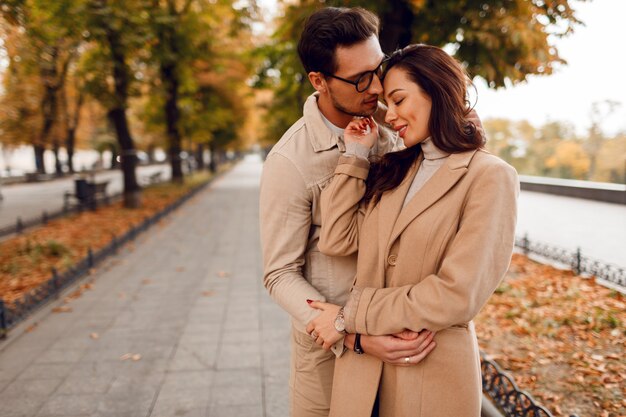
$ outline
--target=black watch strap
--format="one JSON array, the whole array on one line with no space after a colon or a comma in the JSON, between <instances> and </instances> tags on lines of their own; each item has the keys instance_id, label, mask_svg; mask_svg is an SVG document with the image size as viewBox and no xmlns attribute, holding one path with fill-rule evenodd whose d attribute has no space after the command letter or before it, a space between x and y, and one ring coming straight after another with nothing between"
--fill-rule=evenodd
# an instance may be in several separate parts
<instances>
[{"instance_id":1,"label":"black watch strap","mask_svg":"<svg viewBox=\"0 0 626 417\"><path fill-rule=\"evenodd\" d=\"M361 334L357 333L355 335L354 348L354 352L358 354L364 354L363 347L362 349L360 338L361 338Z\"/></svg>"}]
</instances>

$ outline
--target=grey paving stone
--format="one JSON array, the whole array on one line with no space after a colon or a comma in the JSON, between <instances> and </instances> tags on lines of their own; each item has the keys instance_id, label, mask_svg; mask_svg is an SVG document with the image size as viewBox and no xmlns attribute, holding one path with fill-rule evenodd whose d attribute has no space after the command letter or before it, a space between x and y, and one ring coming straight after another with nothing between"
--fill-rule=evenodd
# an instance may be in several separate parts
<instances>
[{"instance_id":1,"label":"grey paving stone","mask_svg":"<svg viewBox=\"0 0 626 417\"><path fill-rule=\"evenodd\" d=\"M51 397L45 402L37 416L42 415L81 415L90 414L95 411L99 400L99 395L90 395L57 394Z\"/></svg>"},{"instance_id":2,"label":"grey paving stone","mask_svg":"<svg viewBox=\"0 0 626 417\"><path fill-rule=\"evenodd\" d=\"M226 343L221 346L219 355L216 362L217 369L229 369L252 368L259 368L261 365L261 356L258 345L247 345Z\"/></svg>"},{"instance_id":3,"label":"grey paving stone","mask_svg":"<svg viewBox=\"0 0 626 417\"><path fill-rule=\"evenodd\" d=\"M158 403L153 410L149 417L205 417L209 416L207 408L189 408L183 405L176 404L172 404Z\"/></svg>"},{"instance_id":4,"label":"grey paving stone","mask_svg":"<svg viewBox=\"0 0 626 417\"><path fill-rule=\"evenodd\" d=\"M266 409L266 415L274 417L289 417L289 404L287 400L289 396L289 387L282 381L277 383L265 384L264 397L265 395L264 402Z\"/></svg>"},{"instance_id":5,"label":"grey paving stone","mask_svg":"<svg viewBox=\"0 0 626 417\"><path fill-rule=\"evenodd\" d=\"M169 385L166 387L164 386L159 393L157 399L155 408L162 406L177 406L189 410L206 408L209 404L210 394L208 388L196 387L197 388L182 387L174 385Z\"/></svg>"},{"instance_id":6,"label":"grey paving stone","mask_svg":"<svg viewBox=\"0 0 626 417\"><path fill-rule=\"evenodd\" d=\"M86 353L86 349L49 349L38 357L35 361L36 364L51 363L73 363L79 361L84 354Z\"/></svg>"},{"instance_id":7,"label":"grey paving stone","mask_svg":"<svg viewBox=\"0 0 626 417\"><path fill-rule=\"evenodd\" d=\"M23 395L19 396L11 395L5 395L3 392L0 396L0 403L2 406L0 409L0 416L5 417L11 417L34 416L38 411L47 399L47 397L42 395Z\"/></svg>"},{"instance_id":8,"label":"grey paving stone","mask_svg":"<svg viewBox=\"0 0 626 417\"><path fill-rule=\"evenodd\" d=\"M265 416L262 405L255 405L233 406L217 404L212 406L209 412L209 417L263 417Z\"/></svg>"},{"instance_id":9,"label":"grey paving stone","mask_svg":"<svg viewBox=\"0 0 626 417\"><path fill-rule=\"evenodd\" d=\"M59 386L56 392L59 394L103 394L107 392L115 378L113 374L93 375L71 375Z\"/></svg>"},{"instance_id":10,"label":"grey paving stone","mask_svg":"<svg viewBox=\"0 0 626 417\"><path fill-rule=\"evenodd\" d=\"M126 392L114 393L116 394L108 393L103 396L99 396L96 409L93 414L98 415L114 416L114 415L127 417L128 416L141 415L146 416L149 412L156 396L156 392L142 390L140 391L131 389Z\"/></svg>"},{"instance_id":11,"label":"grey paving stone","mask_svg":"<svg viewBox=\"0 0 626 417\"><path fill-rule=\"evenodd\" d=\"M46 363L44 364L34 364L27 367L18 377L19 380L32 379L61 379L66 377L71 371L74 364L72 363Z\"/></svg>"},{"instance_id":12,"label":"grey paving stone","mask_svg":"<svg viewBox=\"0 0 626 417\"><path fill-rule=\"evenodd\" d=\"M250 383L248 384L241 384L233 386L214 386L211 391L211 406L216 405L253 405L262 404L263 400L262 395L262 387L258 384Z\"/></svg>"},{"instance_id":13,"label":"grey paving stone","mask_svg":"<svg viewBox=\"0 0 626 417\"><path fill-rule=\"evenodd\" d=\"M6 398L11 397L19 397L23 395L37 397L46 397L52 393L58 388L62 381L62 379L43 379L25 380L19 379L8 384L2 392L2 396Z\"/></svg>"},{"instance_id":14,"label":"grey paving stone","mask_svg":"<svg viewBox=\"0 0 626 417\"><path fill-rule=\"evenodd\" d=\"M215 377L213 383L214 386L226 386L231 387L241 385L257 385L261 386L262 382L261 370L258 368L250 368L248 369L239 369L217 370L215 373Z\"/></svg>"},{"instance_id":15,"label":"grey paving stone","mask_svg":"<svg viewBox=\"0 0 626 417\"><path fill-rule=\"evenodd\" d=\"M182 371L180 372L168 372L166 375L161 388L162 392L170 390L173 388L188 389L192 390L195 389L201 389L207 392L212 384L216 373L215 371Z\"/></svg>"}]
</instances>

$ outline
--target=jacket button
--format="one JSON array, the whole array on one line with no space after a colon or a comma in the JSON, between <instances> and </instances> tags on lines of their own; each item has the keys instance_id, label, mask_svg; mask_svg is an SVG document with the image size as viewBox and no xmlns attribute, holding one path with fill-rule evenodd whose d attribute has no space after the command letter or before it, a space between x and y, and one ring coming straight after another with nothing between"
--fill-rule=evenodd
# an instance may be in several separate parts
<instances>
[{"instance_id":1,"label":"jacket button","mask_svg":"<svg viewBox=\"0 0 626 417\"><path fill-rule=\"evenodd\" d=\"M388 264L394 266L396 265L397 257L397 255L393 254L388 257Z\"/></svg>"}]
</instances>

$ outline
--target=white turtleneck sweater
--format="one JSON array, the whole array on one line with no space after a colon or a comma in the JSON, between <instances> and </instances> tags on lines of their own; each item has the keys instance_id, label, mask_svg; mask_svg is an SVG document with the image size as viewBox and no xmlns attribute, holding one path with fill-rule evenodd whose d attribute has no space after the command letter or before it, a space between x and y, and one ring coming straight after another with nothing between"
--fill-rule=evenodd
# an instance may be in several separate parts
<instances>
[{"instance_id":1,"label":"white turtleneck sweater","mask_svg":"<svg viewBox=\"0 0 626 417\"><path fill-rule=\"evenodd\" d=\"M429 137L421 143L422 151L424 155L424 159L420 165L406 196L403 207L407 205L412 198L436 172L440 167L444 165L449 154L444 152L437 148ZM367 160L369 149L361 144L352 142L346 144L346 149L345 156L352 156Z\"/></svg>"}]
</instances>

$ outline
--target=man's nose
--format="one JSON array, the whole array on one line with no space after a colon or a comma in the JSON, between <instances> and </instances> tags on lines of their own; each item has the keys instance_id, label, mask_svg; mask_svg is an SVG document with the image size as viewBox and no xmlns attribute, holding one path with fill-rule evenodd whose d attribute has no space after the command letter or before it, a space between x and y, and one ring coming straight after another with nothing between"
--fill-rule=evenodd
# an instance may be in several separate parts
<instances>
[{"instance_id":1,"label":"man's nose","mask_svg":"<svg viewBox=\"0 0 626 417\"><path fill-rule=\"evenodd\" d=\"M383 92L383 88L382 83L380 79L377 75L373 75L373 78L369 88L368 88L367 92L370 94L375 95L379 95Z\"/></svg>"}]
</instances>

